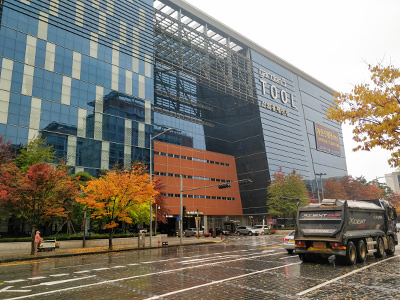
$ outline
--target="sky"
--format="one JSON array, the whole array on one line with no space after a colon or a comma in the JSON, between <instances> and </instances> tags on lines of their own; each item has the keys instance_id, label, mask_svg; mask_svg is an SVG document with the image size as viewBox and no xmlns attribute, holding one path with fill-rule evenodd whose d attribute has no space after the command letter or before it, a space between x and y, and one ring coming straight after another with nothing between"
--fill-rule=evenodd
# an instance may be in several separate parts
<instances>
[{"instance_id":1,"label":"sky","mask_svg":"<svg viewBox=\"0 0 400 300\"><path fill-rule=\"evenodd\" d=\"M330 87L339 92L350 92L355 85L369 82L370 74L368 70L368 64L382 63L386 65L391 64L400 69L400 0L394 0L274 0L186 0L186 1L239 33ZM368 152L362 151L352 152L357 145L352 139L352 128L348 125L342 126L348 174L354 177L364 176L368 180L377 179L384 183L383 175L397 170L389 166L387 161L390 157L390 153L382 149L374 149Z\"/></svg>"}]
</instances>

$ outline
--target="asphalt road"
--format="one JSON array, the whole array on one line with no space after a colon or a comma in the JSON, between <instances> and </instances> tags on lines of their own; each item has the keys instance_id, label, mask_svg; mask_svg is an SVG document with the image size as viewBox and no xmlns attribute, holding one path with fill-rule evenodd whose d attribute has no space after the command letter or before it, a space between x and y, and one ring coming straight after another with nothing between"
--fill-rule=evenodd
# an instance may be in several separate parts
<instances>
[{"instance_id":1,"label":"asphalt road","mask_svg":"<svg viewBox=\"0 0 400 300\"><path fill-rule=\"evenodd\" d=\"M397 292L400 288L400 255L400 246L395 255L379 259L369 256L366 263L353 266L340 266L327 263L301 263L297 255L289 255L281 246L282 236L229 237L225 241L211 244L180 247L162 248L144 251L136 251L65 258L54 258L43 260L4 264L0 265L0 299L139 299L319 299L400 299Z\"/></svg>"}]
</instances>

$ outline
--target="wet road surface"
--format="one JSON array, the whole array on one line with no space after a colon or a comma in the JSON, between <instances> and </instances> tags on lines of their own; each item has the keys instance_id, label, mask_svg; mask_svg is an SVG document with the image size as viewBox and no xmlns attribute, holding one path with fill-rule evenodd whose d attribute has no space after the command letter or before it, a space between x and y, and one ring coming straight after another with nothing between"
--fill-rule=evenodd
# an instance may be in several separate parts
<instances>
[{"instance_id":1,"label":"wet road surface","mask_svg":"<svg viewBox=\"0 0 400 300\"><path fill-rule=\"evenodd\" d=\"M212 244L157 249L65 258L54 258L45 260L4 264L0 265L0 299L152 299L325 299L400 299L396 292L400 286L400 246L396 251L396 255L378 259L370 255L366 263L353 266L340 266L327 263L301 263L297 255L289 255L281 246L282 236L230 237Z\"/></svg>"}]
</instances>

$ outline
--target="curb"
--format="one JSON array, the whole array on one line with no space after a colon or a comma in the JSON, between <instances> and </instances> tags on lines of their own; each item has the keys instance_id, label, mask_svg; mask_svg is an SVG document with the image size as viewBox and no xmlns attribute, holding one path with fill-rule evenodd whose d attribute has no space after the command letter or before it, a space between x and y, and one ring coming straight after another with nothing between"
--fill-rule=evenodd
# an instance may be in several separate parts
<instances>
[{"instance_id":1,"label":"curb","mask_svg":"<svg viewBox=\"0 0 400 300\"><path fill-rule=\"evenodd\" d=\"M53 258L71 257L85 255L93 255L98 254L115 253L129 251L133 251L140 250L138 251L157 249L161 249L177 247L183 247L196 245L200 245L212 243L215 241L205 241L203 242L190 243L182 244L177 244L164 246L160 247L142 248L134 247L136 248L127 248L112 250L95 251L79 253L62 253L53 255L41 256L33 256L14 258L10 258L0 259L0 264L12 262L26 261L39 260Z\"/></svg>"}]
</instances>

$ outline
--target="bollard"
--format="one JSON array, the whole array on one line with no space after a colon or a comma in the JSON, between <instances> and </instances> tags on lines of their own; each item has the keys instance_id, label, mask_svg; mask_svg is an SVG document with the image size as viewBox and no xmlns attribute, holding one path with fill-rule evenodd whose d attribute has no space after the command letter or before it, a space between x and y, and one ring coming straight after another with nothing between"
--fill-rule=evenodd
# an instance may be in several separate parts
<instances>
[{"instance_id":1,"label":"bollard","mask_svg":"<svg viewBox=\"0 0 400 300\"><path fill-rule=\"evenodd\" d=\"M158 247L160 247L160 241L158 241Z\"/></svg>"}]
</instances>

